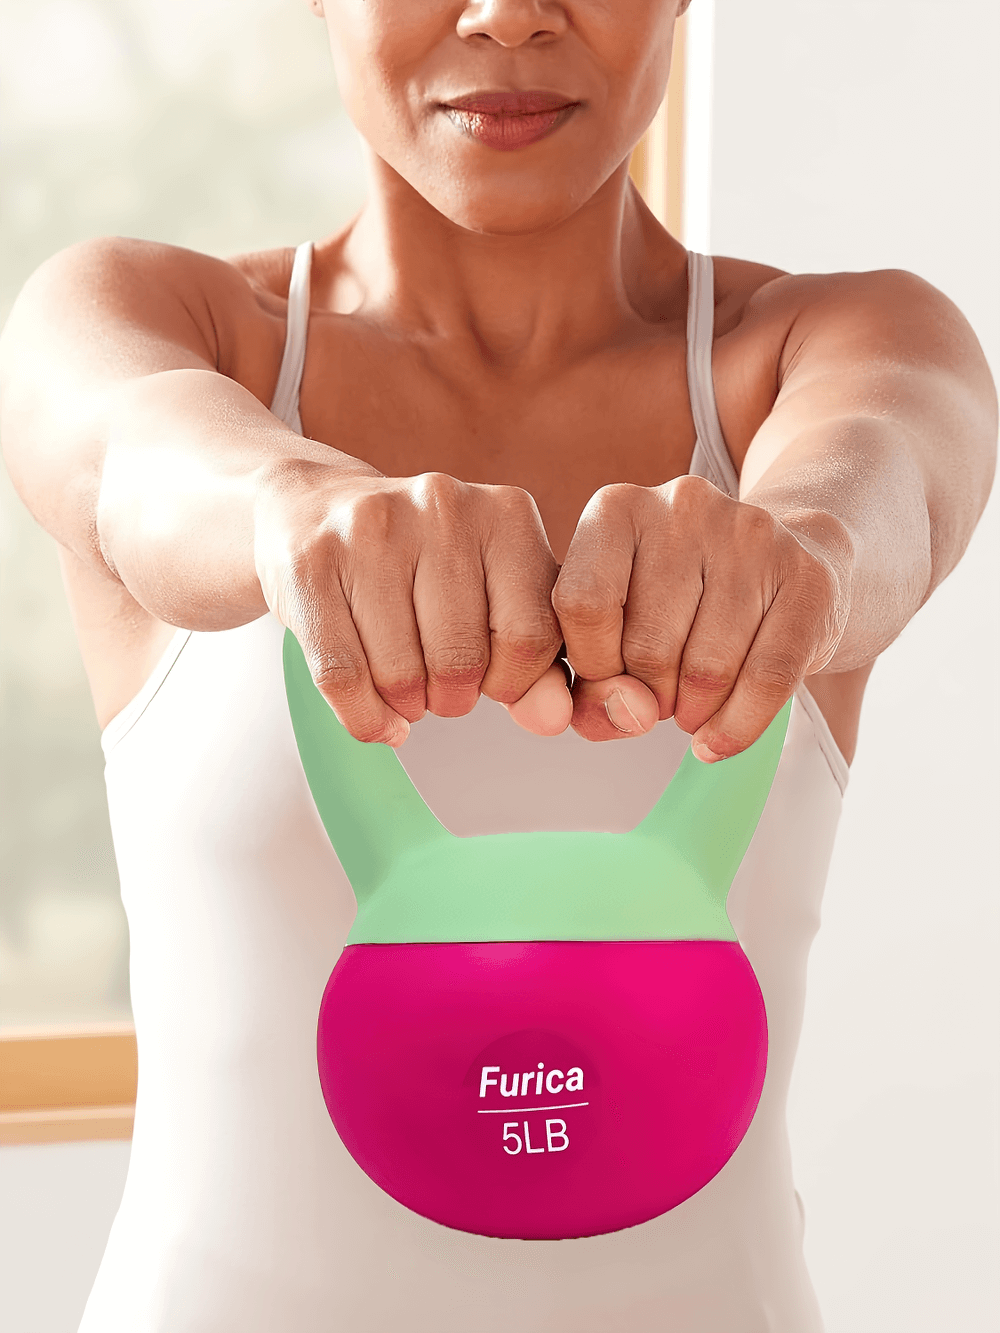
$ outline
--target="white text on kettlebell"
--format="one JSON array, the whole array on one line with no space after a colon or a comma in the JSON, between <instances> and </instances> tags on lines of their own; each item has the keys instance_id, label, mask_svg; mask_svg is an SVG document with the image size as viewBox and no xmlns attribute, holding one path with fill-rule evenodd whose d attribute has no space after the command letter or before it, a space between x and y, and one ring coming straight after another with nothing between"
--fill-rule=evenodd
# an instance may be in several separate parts
<instances>
[{"instance_id":1,"label":"white text on kettlebell","mask_svg":"<svg viewBox=\"0 0 1000 1333\"><path fill-rule=\"evenodd\" d=\"M584 1089L584 1075L581 1067L573 1067L565 1073L560 1069L552 1069L545 1073L543 1063L539 1061L537 1068L523 1073L503 1074L500 1066L484 1066L481 1073L480 1098L485 1098L490 1087L498 1087L502 1097L525 1097L532 1094L541 1096L543 1088L552 1096L564 1092L576 1092Z\"/></svg>"},{"instance_id":2,"label":"white text on kettlebell","mask_svg":"<svg viewBox=\"0 0 1000 1333\"><path fill-rule=\"evenodd\" d=\"M532 1146L528 1121L523 1121L523 1139L520 1131L522 1122L504 1122L503 1127L502 1145L505 1152L512 1156L520 1154L522 1150L528 1155L565 1151L570 1144L565 1120L557 1118L545 1120L545 1144L541 1146Z\"/></svg>"}]
</instances>

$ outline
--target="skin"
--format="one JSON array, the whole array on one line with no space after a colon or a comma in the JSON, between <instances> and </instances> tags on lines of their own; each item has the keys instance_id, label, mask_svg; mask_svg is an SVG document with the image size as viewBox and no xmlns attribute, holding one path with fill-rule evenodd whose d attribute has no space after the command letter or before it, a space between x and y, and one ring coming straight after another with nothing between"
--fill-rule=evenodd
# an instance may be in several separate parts
<instances>
[{"instance_id":1,"label":"skin","mask_svg":"<svg viewBox=\"0 0 1000 1333\"><path fill-rule=\"evenodd\" d=\"M2 337L3 433L10 471L25 501L56 540L102 725L136 694L175 628L231 629L271 610L298 635L320 689L356 737L398 745L422 714L464 715L482 692L504 703L521 726L549 735L571 726L590 740L623 739L673 715L705 762L747 747L805 679L847 758L854 753L863 686L874 661L959 560L989 493L996 436L996 396L978 341L942 294L905 272L794 276L739 260L717 259L714 375L721 425L742 485L738 502L687 473L695 438L685 379L686 252L652 218L628 179L627 160L664 94L678 0L333 0L312 6L328 27L343 101L369 144L371 200L357 220L316 248L300 438L268 412L282 354L291 250L219 260L169 247L118 239L84 244L54 257L26 285ZM575 105L552 135L505 153L473 140L440 105L472 91L557 91ZM577 676L571 695L555 658L562 642Z\"/></svg>"}]
</instances>

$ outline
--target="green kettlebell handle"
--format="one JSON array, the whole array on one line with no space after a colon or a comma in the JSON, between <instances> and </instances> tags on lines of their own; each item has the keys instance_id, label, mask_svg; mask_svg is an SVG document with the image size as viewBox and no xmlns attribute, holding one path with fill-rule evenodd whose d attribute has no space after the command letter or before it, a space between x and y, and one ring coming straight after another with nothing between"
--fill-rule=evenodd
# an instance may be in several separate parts
<instances>
[{"instance_id":1,"label":"green kettlebell handle","mask_svg":"<svg viewBox=\"0 0 1000 1333\"><path fill-rule=\"evenodd\" d=\"M358 898L359 914L351 940L609 938L732 937L724 902L763 811L778 763L790 715L790 701L754 745L739 755L707 766L688 753L653 810L635 829L623 834L593 833L506 834L459 840L432 814L390 747L359 742L344 728L314 684L298 640L286 630L283 654L289 710L302 762L322 822ZM609 893L604 882L588 892L588 872L597 866L621 865L624 883ZM425 879L420 895L397 888L401 864L411 885ZM475 892L468 886L494 884L490 892ZM675 881L675 894L663 890L665 878Z\"/></svg>"}]
</instances>

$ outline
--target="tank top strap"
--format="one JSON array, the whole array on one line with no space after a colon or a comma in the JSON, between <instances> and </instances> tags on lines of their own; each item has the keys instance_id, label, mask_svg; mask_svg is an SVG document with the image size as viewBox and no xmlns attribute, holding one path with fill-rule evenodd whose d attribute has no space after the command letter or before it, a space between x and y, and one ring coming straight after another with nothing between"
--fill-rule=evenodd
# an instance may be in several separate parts
<instances>
[{"instance_id":1,"label":"tank top strap","mask_svg":"<svg viewBox=\"0 0 1000 1333\"><path fill-rule=\"evenodd\" d=\"M718 416L712 373L712 355L714 328L714 273L712 257L689 251L688 260L689 294L687 318L687 377L692 414L696 430L696 441L690 472L705 476L726 493L738 497L739 481L726 446ZM306 352L309 318L313 243L307 240L296 248L289 288L285 348L271 407L272 413L296 431L302 433L299 396Z\"/></svg>"},{"instance_id":2,"label":"tank top strap","mask_svg":"<svg viewBox=\"0 0 1000 1333\"><path fill-rule=\"evenodd\" d=\"M271 412L292 429L302 435L302 426L299 408L299 395L305 360L309 320L313 243L308 241L299 245L295 252L289 288L285 346L277 383L271 405Z\"/></svg>"},{"instance_id":3,"label":"tank top strap","mask_svg":"<svg viewBox=\"0 0 1000 1333\"><path fill-rule=\"evenodd\" d=\"M728 451L719 420L713 381L712 360L714 329L714 268L711 256L688 252L687 373L690 403L696 431L696 442L690 469L691 474L705 477L730 497L739 498L739 480Z\"/></svg>"}]
</instances>

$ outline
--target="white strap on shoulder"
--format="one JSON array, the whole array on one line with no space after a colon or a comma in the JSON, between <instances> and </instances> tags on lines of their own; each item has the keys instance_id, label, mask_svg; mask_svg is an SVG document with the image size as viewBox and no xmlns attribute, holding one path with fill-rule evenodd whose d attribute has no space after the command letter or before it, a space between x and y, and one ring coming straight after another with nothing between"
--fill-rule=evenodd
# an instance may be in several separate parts
<instances>
[{"instance_id":1,"label":"white strap on shoulder","mask_svg":"<svg viewBox=\"0 0 1000 1333\"><path fill-rule=\"evenodd\" d=\"M309 321L313 243L309 241L298 246L295 253L289 288L285 348L270 411L286 424L301 434L302 426L299 411L299 394L305 359Z\"/></svg>"},{"instance_id":2,"label":"white strap on shoulder","mask_svg":"<svg viewBox=\"0 0 1000 1333\"><path fill-rule=\"evenodd\" d=\"M697 436L696 454L700 450L704 458L708 477L719 489L736 499L739 493L739 480L726 446L719 420L713 382L712 361L714 330L714 270L711 256L688 252L689 295L687 321L687 373L690 403Z\"/></svg>"}]
</instances>

